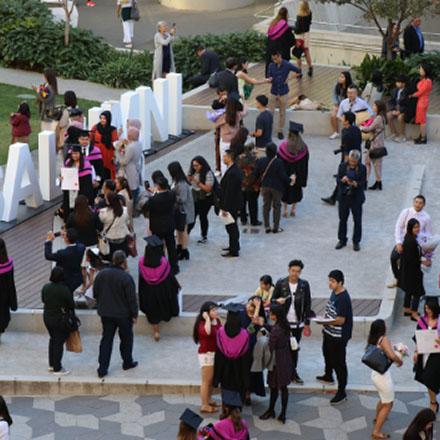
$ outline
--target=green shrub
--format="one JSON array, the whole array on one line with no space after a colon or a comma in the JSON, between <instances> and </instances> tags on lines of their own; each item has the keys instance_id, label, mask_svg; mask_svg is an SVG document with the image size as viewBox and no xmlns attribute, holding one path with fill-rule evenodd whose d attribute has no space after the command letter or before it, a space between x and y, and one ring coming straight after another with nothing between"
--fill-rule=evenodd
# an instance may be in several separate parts
<instances>
[{"instance_id":1,"label":"green shrub","mask_svg":"<svg viewBox=\"0 0 440 440\"><path fill-rule=\"evenodd\" d=\"M418 67L422 61L427 62L431 67L433 71L433 75L434 79L440 78L440 52L436 51L426 54L416 55L403 60L399 57L394 60L389 60L375 56L366 55L360 65L352 68L355 74L355 78L357 83L360 88L364 88L367 82L371 80L372 74L375 70L381 71L383 75L383 82L387 91L395 87L395 80L397 76L403 74L407 76L412 80L418 79Z\"/></svg>"}]
</instances>

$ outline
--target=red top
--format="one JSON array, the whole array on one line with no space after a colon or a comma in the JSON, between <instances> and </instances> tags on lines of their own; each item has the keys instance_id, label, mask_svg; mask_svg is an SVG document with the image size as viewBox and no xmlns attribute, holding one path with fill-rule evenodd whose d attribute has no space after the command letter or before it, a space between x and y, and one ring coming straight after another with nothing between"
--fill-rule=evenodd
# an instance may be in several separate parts
<instances>
[{"instance_id":1,"label":"red top","mask_svg":"<svg viewBox=\"0 0 440 440\"><path fill-rule=\"evenodd\" d=\"M216 340L218 331L222 326L219 320L217 320L215 325L211 324L211 332L209 336L205 330L205 321L200 321L198 328L199 342L199 346L198 353L202 354L209 352L215 352L217 348Z\"/></svg>"},{"instance_id":2,"label":"red top","mask_svg":"<svg viewBox=\"0 0 440 440\"><path fill-rule=\"evenodd\" d=\"M100 133L97 129L96 125L93 126L91 131L92 133L93 144L99 148L101 152L103 159L103 164L104 168L110 170L111 175L111 179L115 179L116 175L116 167L114 161L115 151L114 147L108 148L102 143L102 137ZM118 140L118 133L116 129L112 130L111 137L112 143Z\"/></svg>"},{"instance_id":3,"label":"red top","mask_svg":"<svg viewBox=\"0 0 440 440\"><path fill-rule=\"evenodd\" d=\"M28 117L20 113L15 113L10 117L10 121L12 128L12 137L22 137L29 136L31 132L31 128Z\"/></svg>"}]
</instances>

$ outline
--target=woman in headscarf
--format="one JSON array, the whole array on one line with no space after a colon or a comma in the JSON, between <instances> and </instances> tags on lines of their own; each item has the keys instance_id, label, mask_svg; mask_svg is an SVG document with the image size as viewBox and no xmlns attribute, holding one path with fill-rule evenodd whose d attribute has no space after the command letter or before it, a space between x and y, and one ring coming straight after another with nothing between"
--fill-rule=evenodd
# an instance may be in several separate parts
<instances>
[{"instance_id":1,"label":"woman in headscarf","mask_svg":"<svg viewBox=\"0 0 440 440\"><path fill-rule=\"evenodd\" d=\"M145 238L146 244L144 257L141 257L139 261L139 300L140 310L146 315L148 322L153 326L154 340L160 341L159 323L162 321L168 322L172 317L178 316L179 312L178 295L180 286L177 280L171 271L171 267L164 254L163 241L155 235Z\"/></svg>"},{"instance_id":2,"label":"woman in headscarf","mask_svg":"<svg viewBox=\"0 0 440 440\"><path fill-rule=\"evenodd\" d=\"M292 204L290 214L293 218L296 214L296 204L302 200L303 196L303 188L307 186L309 153L307 147L300 134L303 130L303 125L291 121L290 123L288 140L282 142L279 147L278 152L279 157L283 160L287 175L291 176L294 175L293 184L286 187L282 200L284 205L284 217L288 217L288 206Z\"/></svg>"},{"instance_id":3,"label":"woman in headscarf","mask_svg":"<svg viewBox=\"0 0 440 440\"><path fill-rule=\"evenodd\" d=\"M114 157L115 155L115 149L114 144L118 139L118 133L116 127L111 126L112 116L110 111L103 111L100 116L100 122L93 126L91 132L92 146L96 146L100 149L103 158L104 172L103 180L109 179L113 180L116 176L116 169Z\"/></svg>"}]
</instances>

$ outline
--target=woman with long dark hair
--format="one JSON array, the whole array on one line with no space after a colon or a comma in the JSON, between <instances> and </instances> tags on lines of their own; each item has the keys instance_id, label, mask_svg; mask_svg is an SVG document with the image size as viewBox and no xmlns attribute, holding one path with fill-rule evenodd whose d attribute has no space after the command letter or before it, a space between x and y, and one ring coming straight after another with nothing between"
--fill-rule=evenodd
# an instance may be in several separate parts
<instances>
[{"instance_id":1,"label":"woman with long dark hair","mask_svg":"<svg viewBox=\"0 0 440 440\"><path fill-rule=\"evenodd\" d=\"M290 216L293 217L296 215L296 205L303 199L303 188L307 187L308 173L309 150L300 133L303 129L302 124L297 124L291 121L290 123L288 139L279 144L278 155L283 161L287 175L291 177L292 184L285 186L285 188L282 200L284 207L284 217L288 217L288 206L291 205Z\"/></svg>"},{"instance_id":2,"label":"woman with long dark hair","mask_svg":"<svg viewBox=\"0 0 440 440\"><path fill-rule=\"evenodd\" d=\"M203 303L194 324L193 331L193 339L195 343L199 345L198 352L199 363L201 370L201 384L200 388L201 406L200 412L212 413L217 411L217 403L212 399L214 370L214 360L216 349L216 342L218 330L221 328L221 323L217 313L218 305L214 302L208 301Z\"/></svg>"},{"instance_id":3,"label":"woman with long dark hair","mask_svg":"<svg viewBox=\"0 0 440 440\"><path fill-rule=\"evenodd\" d=\"M250 386L250 377L249 373L251 358L251 353L249 349L249 335L248 331L242 328L241 314L245 308L240 304L234 304L232 303L225 306L228 312L225 324L217 333L217 350L215 354L214 367L214 387L220 386L224 389L238 392L243 400L246 391Z\"/></svg>"},{"instance_id":4,"label":"woman with long dark hair","mask_svg":"<svg viewBox=\"0 0 440 440\"><path fill-rule=\"evenodd\" d=\"M44 314L43 312L44 323L50 336L48 349L49 367L49 372L59 376L71 373L62 367L63 346L68 337L70 330L65 327L63 315L74 309L74 302L72 294L70 290L65 283L64 272L61 267L57 266L52 269L50 278L50 282L43 286L41 297L44 307Z\"/></svg>"},{"instance_id":5,"label":"woman with long dark hair","mask_svg":"<svg viewBox=\"0 0 440 440\"><path fill-rule=\"evenodd\" d=\"M417 237L420 231L420 224L417 219L411 218L407 224L406 234L402 245L403 249L400 259L400 271L398 285L405 293L404 300L404 316L410 316L413 321L417 322L421 316L417 313L421 296L425 295L425 291L423 281L423 273L421 268L421 264L427 264L425 261L421 262L422 250L417 241Z\"/></svg>"},{"instance_id":6,"label":"woman with long dark hair","mask_svg":"<svg viewBox=\"0 0 440 440\"><path fill-rule=\"evenodd\" d=\"M0 238L0 337L5 331L10 321L10 310L14 311L17 310L17 298L14 277L14 268L13 259L8 256L6 244L3 238Z\"/></svg>"},{"instance_id":7,"label":"woman with long dark hair","mask_svg":"<svg viewBox=\"0 0 440 440\"><path fill-rule=\"evenodd\" d=\"M103 230L109 243L110 249L110 253L104 256L105 260L112 261L113 253L117 250L123 250L127 256L128 254L128 243L127 238L130 232L129 227L129 220L126 206L122 206L121 200L116 193L111 191L105 195L107 206L99 210L99 218L103 225Z\"/></svg>"},{"instance_id":8,"label":"woman with long dark hair","mask_svg":"<svg viewBox=\"0 0 440 440\"><path fill-rule=\"evenodd\" d=\"M430 408L426 408L419 411L408 427L403 436L403 440L433 440L433 424L436 419L436 415Z\"/></svg>"},{"instance_id":9,"label":"woman with long dark hair","mask_svg":"<svg viewBox=\"0 0 440 440\"><path fill-rule=\"evenodd\" d=\"M78 195L83 195L87 198L89 206L92 206L94 202L93 173L93 168L89 161L84 158L81 147L80 145L73 145L64 164L65 168L77 168L79 181L79 186L78 190L63 190L63 199L62 212L64 221L67 221L68 218L75 205L75 201Z\"/></svg>"},{"instance_id":10,"label":"woman with long dark hair","mask_svg":"<svg viewBox=\"0 0 440 440\"><path fill-rule=\"evenodd\" d=\"M153 334L155 341L160 341L160 336L159 323L163 321L168 322L173 317L178 316L179 312L178 295L180 285L171 271L171 267L164 254L163 242L156 234L145 238L146 244L144 256L139 259L139 302L140 308L145 314L153 329Z\"/></svg>"},{"instance_id":11,"label":"woman with long dark hair","mask_svg":"<svg viewBox=\"0 0 440 440\"><path fill-rule=\"evenodd\" d=\"M179 162L175 161L168 164L168 170L172 179L173 185L172 189L176 196L175 219L175 224L177 240L177 255L179 260L189 260L190 256L188 249L188 242L189 238L188 229L188 225L194 223L195 219L195 214L194 203L191 186Z\"/></svg>"},{"instance_id":12,"label":"woman with long dark hair","mask_svg":"<svg viewBox=\"0 0 440 440\"><path fill-rule=\"evenodd\" d=\"M255 85L263 84L269 82L269 80L265 78L266 79L259 80L248 75L249 61L247 58L242 58L235 72L238 79L238 84L239 94L243 101L249 100L253 89Z\"/></svg>"},{"instance_id":13,"label":"woman with long dark hair","mask_svg":"<svg viewBox=\"0 0 440 440\"><path fill-rule=\"evenodd\" d=\"M74 91L69 90L64 93L64 106L62 114L57 126L57 146L60 147L63 145L65 137L66 131L70 124L70 115L71 111L78 108L78 104L76 95ZM85 118L81 117L81 122L82 124ZM83 129L83 126L79 127Z\"/></svg>"},{"instance_id":14,"label":"woman with long dark hair","mask_svg":"<svg viewBox=\"0 0 440 440\"><path fill-rule=\"evenodd\" d=\"M207 239L209 226L208 217L209 212L213 203L213 188L215 181L215 176L205 158L201 156L197 156L192 159L189 171L188 179L192 186L192 192L194 203L194 221L192 224L188 224L188 236L195 225L196 217L199 216L200 223L201 237L197 242L201 244L206 243Z\"/></svg>"},{"instance_id":15,"label":"woman with long dark hair","mask_svg":"<svg viewBox=\"0 0 440 440\"><path fill-rule=\"evenodd\" d=\"M415 379L427 388L430 400L430 407L435 413L439 413L439 404L437 400L437 396L440 391L440 353L419 354L416 346L416 350L414 354L415 372ZM426 300L424 308L424 316L420 317L417 323L417 330L425 331L426 330L437 330L438 334L439 324L440 307L438 303L438 299L433 297Z\"/></svg>"},{"instance_id":16,"label":"woman with long dark hair","mask_svg":"<svg viewBox=\"0 0 440 440\"><path fill-rule=\"evenodd\" d=\"M419 136L414 141L415 144L426 144L427 142L426 130L427 114L429 106L429 96L432 90L433 84L432 78L433 76L431 66L427 63L421 63L419 70L420 79L417 83L417 91L408 97L413 98L417 98L416 112L415 119L415 123L419 125Z\"/></svg>"},{"instance_id":17,"label":"woman with long dark hair","mask_svg":"<svg viewBox=\"0 0 440 440\"><path fill-rule=\"evenodd\" d=\"M143 207L143 212L149 216L149 228L152 234L156 235L165 242L169 261L173 274L177 275L179 272L178 260L177 256L175 236L174 237L175 223L174 215L175 213L176 197L175 193L171 190L168 181L161 171L159 170L153 172L152 179L155 187L148 189L153 195L148 200Z\"/></svg>"},{"instance_id":18,"label":"woman with long dark hair","mask_svg":"<svg viewBox=\"0 0 440 440\"><path fill-rule=\"evenodd\" d=\"M129 186L128 180L123 176L118 176L115 181L116 189L118 196L122 196L124 200L129 220L129 227L132 231L133 227L133 212L134 208L133 195L131 190Z\"/></svg>"},{"instance_id":19,"label":"woman with long dark hair","mask_svg":"<svg viewBox=\"0 0 440 440\"><path fill-rule=\"evenodd\" d=\"M391 374L389 370L382 374L372 369L371 375L371 379L379 394L379 401L376 407L376 415L374 421L374 426L372 434L372 439L384 439L389 438L389 434L384 434L381 430L391 411L394 400L394 386ZM376 346L382 350L390 361L395 363L400 367L403 363L400 357L396 355L386 334L386 326L385 321L381 319L376 319L371 325L367 343L370 345Z\"/></svg>"},{"instance_id":20,"label":"woman with long dark hair","mask_svg":"<svg viewBox=\"0 0 440 440\"><path fill-rule=\"evenodd\" d=\"M365 152L365 164L367 171L367 184L370 175L372 166L373 166L376 180L374 184L367 189L373 190L382 190L382 165L383 157L377 158L371 158L369 153L377 149L383 148L385 145L386 113L386 105L384 101L380 100L374 102L372 109L376 116L374 117L373 122L369 125L360 125L360 130L364 133L371 133L371 141L369 149Z\"/></svg>"},{"instance_id":21,"label":"woman with long dark hair","mask_svg":"<svg viewBox=\"0 0 440 440\"><path fill-rule=\"evenodd\" d=\"M289 18L288 15L288 9L284 6L279 9L277 14L271 22L268 28L267 35L266 58L266 78L268 66L271 62L271 55L275 52L279 52L282 56L283 59L289 61L291 54L291 49L295 44L295 38L292 27L288 23Z\"/></svg>"},{"instance_id":22,"label":"woman with long dark hair","mask_svg":"<svg viewBox=\"0 0 440 440\"><path fill-rule=\"evenodd\" d=\"M10 427L13 423L13 421L11 417L6 403L3 397L1 395L0 398L0 439L4 440L8 440L9 438L9 431Z\"/></svg>"},{"instance_id":23,"label":"woman with long dark hair","mask_svg":"<svg viewBox=\"0 0 440 440\"><path fill-rule=\"evenodd\" d=\"M281 389L281 411L277 419L285 425L288 400L288 391L287 387L292 380L293 372L292 358L290 342L290 326L287 320L285 308L281 305L277 304L273 304L270 308L270 318L274 323L271 330L269 338L269 348L275 358L275 365L268 375L268 384L270 388L270 404L268 409L264 414L260 416L260 420L266 420L271 418L275 418L275 406Z\"/></svg>"},{"instance_id":24,"label":"woman with long dark hair","mask_svg":"<svg viewBox=\"0 0 440 440\"><path fill-rule=\"evenodd\" d=\"M333 98L332 96L333 103L333 107L330 114L331 124L333 129L333 133L330 137L330 139L335 139L339 137L339 130L337 114L340 104L343 100L347 98L347 93L348 87L352 85L353 83L351 75L349 71L344 71L339 74L337 82L333 89Z\"/></svg>"},{"instance_id":25,"label":"woman with long dark hair","mask_svg":"<svg viewBox=\"0 0 440 440\"><path fill-rule=\"evenodd\" d=\"M59 121L53 121L52 116L55 106L56 97L58 94L58 87L56 73L53 69L45 69L43 73L44 83L37 87L32 87L37 94L37 99L40 112L41 126L41 130L54 130Z\"/></svg>"},{"instance_id":26,"label":"woman with long dark hair","mask_svg":"<svg viewBox=\"0 0 440 440\"><path fill-rule=\"evenodd\" d=\"M11 133L11 143L13 144L17 142L29 143L29 136L32 131L30 124L31 112L27 102L20 103L16 112L10 115Z\"/></svg>"},{"instance_id":27,"label":"woman with long dark hair","mask_svg":"<svg viewBox=\"0 0 440 440\"><path fill-rule=\"evenodd\" d=\"M97 146L100 150L102 155L104 168L102 179L104 180L109 179L113 179L116 177L115 152L114 142L118 141L118 135L117 128L111 125L112 119L112 115L110 111L103 111L100 116L100 121L91 128L91 146Z\"/></svg>"},{"instance_id":28,"label":"woman with long dark hair","mask_svg":"<svg viewBox=\"0 0 440 440\"><path fill-rule=\"evenodd\" d=\"M240 121L247 115L247 108L246 104L243 106L239 100L239 96L231 96L232 94L230 94L226 102L225 112L215 121L215 126L220 129L220 154L222 158L225 151L230 148L231 142L239 130L240 128ZM223 175L226 172L227 166L221 161L221 171Z\"/></svg>"}]
</instances>

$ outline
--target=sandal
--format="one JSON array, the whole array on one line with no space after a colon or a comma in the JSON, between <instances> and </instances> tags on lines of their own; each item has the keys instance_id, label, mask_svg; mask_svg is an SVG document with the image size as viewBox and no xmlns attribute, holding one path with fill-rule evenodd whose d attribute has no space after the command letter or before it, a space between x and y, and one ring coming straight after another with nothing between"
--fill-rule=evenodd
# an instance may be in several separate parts
<instances>
[{"instance_id":1,"label":"sandal","mask_svg":"<svg viewBox=\"0 0 440 440\"><path fill-rule=\"evenodd\" d=\"M378 434L374 434L375 433L371 434L371 436L373 439L378 440L388 439L390 438L390 434L384 434L382 433Z\"/></svg>"},{"instance_id":2,"label":"sandal","mask_svg":"<svg viewBox=\"0 0 440 440\"><path fill-rule=\"evenodd\" d=\"M217 407L207 406L202 406L200 410L201 413L214 413L218 411L218 409Z\"/></svg>"}]
</instances>

